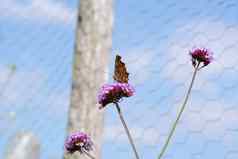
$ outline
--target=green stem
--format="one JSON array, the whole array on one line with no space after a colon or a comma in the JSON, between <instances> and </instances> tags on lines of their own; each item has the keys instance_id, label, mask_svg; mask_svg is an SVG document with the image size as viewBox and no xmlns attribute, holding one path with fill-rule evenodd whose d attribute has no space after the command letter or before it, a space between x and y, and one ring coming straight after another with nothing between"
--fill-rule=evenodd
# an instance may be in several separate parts
<instances>
[{"instance_id":1,"label":"green stem","mask_svg":"<svg viewBox=\"0 0 238 159\"><path fill-rule=\"evenodd\" d=\"M118 103L114 103L116 106L120 119L123 125L129 140L133 150L136 157L136 159L139 159L139 155L138 154L134 143L131 135L130 134L129 130L124 119L120 108Z\"/></svg>"},{"instance_id":2,"label":"green stem","mask_svg":"<svg viewBox=\"0 0 238 159\"><path fill-rule=\"evenodd\" d=\"M180 110L178 115L174 123L167 139L163 148L162 149L162 150L158 158L159 159L161 159L167 148L172 137L178 123L184 110L186 105L189 98L190 92L191 94L192 87L194 83L197 72L199 68L200 63L199 62L195 68L193 75L192 80L190 84L189 88L184 101L182 105L181 110Z\"/></svg>"}]
</instances>

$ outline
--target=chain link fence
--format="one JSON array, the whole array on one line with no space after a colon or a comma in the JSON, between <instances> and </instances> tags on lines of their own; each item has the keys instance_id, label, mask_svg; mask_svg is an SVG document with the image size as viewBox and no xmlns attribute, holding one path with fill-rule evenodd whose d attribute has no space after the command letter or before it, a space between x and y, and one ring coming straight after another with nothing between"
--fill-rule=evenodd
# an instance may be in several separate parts
<instances>
[{"instance_id":1,"label":"chain link fence","mask_svg":"<svg viewBox=\"0 0 238 159\"><path fill-rule=\"evenodd\" d=\"M121 102L121 107L136 142L141 158L156 158L167 136L173 122L180 107L190 80L193 70L188 52L193 46L201 46L210 48L214 53L215 58L213 63L200 71L194 85L191 97L170 145L164 158L169 159L237 159L238 155L238 80L237 71L238 57L237 53L238 49L238 2L234 0L227 1L223 0L202 0L196 1L183 0L179 1L173 0L154 0L140 1L132 0L128 1L119 0L115 2L115 16L112 53L110 63L109 79L111 83L115 53L120 53L127 65L130 76L130 83L135 86L136 95ZM22 1L12 0L3 0L0 9L0 52L0 96L1 100L0 113L0 158L4 157L6 145L18 131L29 131L35 134L41 143L41 159L57 159L62 158L66 124L71 84L71 73L75 34L76 12L78 2L74 0L64 1L42 0L26 0ZM122 126L119 120L114 107L108 106L106 110L104 140L102 157L106 159L113 158L133 158L133 154L126 137Z\"/></svg>"}]
</instances>

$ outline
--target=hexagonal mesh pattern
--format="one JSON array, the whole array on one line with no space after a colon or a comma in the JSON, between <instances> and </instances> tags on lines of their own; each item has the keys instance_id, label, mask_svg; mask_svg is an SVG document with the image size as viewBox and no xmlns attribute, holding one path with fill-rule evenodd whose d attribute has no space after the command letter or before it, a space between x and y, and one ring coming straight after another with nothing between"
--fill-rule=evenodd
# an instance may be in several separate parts
<instances>
[{"instance_id":1,"label":"hexagonal mesh pattern","mask_svg":"<svg viewBox=\"0 0 238 159\"><path fill-rule=\"evenodd\" d=\"M196 1L178 0L132 0L128 1L115 0L115 14L112 55L110 62L110 71L109 76L112 82L112 76L115 53L120 53L128 68L130 75L130 83L135 86L136 95L124 100L120 104L142 158L156 158L166 138L183 100L191 78L193 70L188 52L194 46L209 47L214 53L215 59L209 66L199 71L187 106L165 155L163 159L238 159L238 80L237 71L238 57L237 53L238 47L238 2L234 0L227 1L223 0L202 0ZM65 1L41 0L24 1L10 0L2 0L0 8L0 20L1 24L0 33L0 96L1 100L0 115L0 158L3 158L6 145L13 135L18 131L25 130L33 132L40 139L42 147L42 159L50 159L61 158L63 153L63 145L69 102L75 26L77 4L76 0ZM114 107L110 106L106 110L103 155L103 159L116 158L133 158L133 154L126 137L124 131Z\"/></svg>"}]
</instances>

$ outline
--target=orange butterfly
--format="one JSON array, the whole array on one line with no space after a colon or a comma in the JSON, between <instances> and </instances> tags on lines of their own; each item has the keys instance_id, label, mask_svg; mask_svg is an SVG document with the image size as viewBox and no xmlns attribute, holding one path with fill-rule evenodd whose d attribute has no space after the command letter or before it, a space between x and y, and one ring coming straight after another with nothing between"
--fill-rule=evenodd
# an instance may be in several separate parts
<instances>
[{"instance_id":1,"label":"orange butterfly","mask_svg":"<svg viewBox=\"0 0 238 159\"><path fill-rule=\"evenodd\" d=\"M124 62L121 61L121 56L117 55L116 54L115 65L114 74L113 79L118 82L123 83L128 83L129 77L129 72L128 74L127 69Z\"/></svg>"}]
</instances>

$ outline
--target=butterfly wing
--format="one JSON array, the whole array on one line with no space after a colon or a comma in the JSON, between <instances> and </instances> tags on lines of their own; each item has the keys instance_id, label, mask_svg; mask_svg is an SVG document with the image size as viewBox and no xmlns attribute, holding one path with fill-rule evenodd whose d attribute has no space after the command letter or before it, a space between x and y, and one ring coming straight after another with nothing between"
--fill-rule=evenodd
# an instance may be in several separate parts
<instances>
[{"instance_id":1,"label":"butterfly wing","mask_svg":"<svg viewBox=\"0 0 238 159\"><path fill-rule=\"evenodd\" d=\"M124 62L121 61L121 56L117 55L116 56L115 63L114 74L113 79L118 82L124 83L128 83L129 77L129 73L128 73Z\"/></svg>"}]
</instances>

